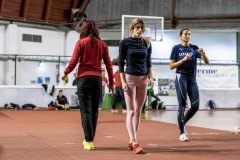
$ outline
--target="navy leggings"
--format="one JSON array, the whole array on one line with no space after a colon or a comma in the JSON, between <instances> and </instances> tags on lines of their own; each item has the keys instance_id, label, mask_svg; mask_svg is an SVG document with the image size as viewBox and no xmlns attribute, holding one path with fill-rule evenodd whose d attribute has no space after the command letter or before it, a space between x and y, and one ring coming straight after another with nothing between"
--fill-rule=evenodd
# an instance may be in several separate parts
<instances>
[{"instance_id":1,"label":"navy leggings","mask_svg":"<svg viewBox=\"0 0 240 160\"><path fill-rule=\"evenodd\" d=\"M191 119L198 110L199 108L199 92L198 87L195 76L191 76L179 74L177 74L176 77L175 84L178 101L179 105L178 112L178 125L180 132L180 134L184 133L184 127L188 120ZM186 105L187 103L187 94L190 100L191 106L191 107L186 114L184 114Z\"/></svg>"},{"instance_id":2,"label":"navy leggings","mask_svg":"<svg viewBox=\"0 0 240 160\"><path fill-rule=\"evenodd\" d=\"M126 109L126 106L124 94L122 87L115 87L115 93L113 98L112 109L116 109L116 106L118 97L120 97L122 101L122 108L125 109Z\"/></svg>"}]
</instances>

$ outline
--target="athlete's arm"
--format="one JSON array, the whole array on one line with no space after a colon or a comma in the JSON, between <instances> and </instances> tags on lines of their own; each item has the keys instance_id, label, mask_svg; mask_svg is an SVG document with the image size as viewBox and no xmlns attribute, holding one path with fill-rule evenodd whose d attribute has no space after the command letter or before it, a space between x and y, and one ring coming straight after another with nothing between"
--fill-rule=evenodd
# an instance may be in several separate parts
<instances>
[{"instance_id":1,"label":"athlete's arm","mask_svg":"<svg viewBox=\"0 0 240 160\"><path fill-rule=\"evenodd\" d=\"M205 53L206 52L203 52L201 58L205 63L205 64L209 64L209 60Z\"/></svg>"},{"instance_id":2,"label":"athlete's arm","mask_svg":"<svg viewBox=\"0 0 240 160\"><path fill-rule=\"evenodd\" d=\"M192 56L192 54L188 54L181 60L176 62L175 60L171 60L170 63L170 69L174 69L177 68L188 60L190 60Z\"/></svg>"},{"instance_id":3,"label":"athlete's arm","mask_svg":"<svg viewBox=\"0 0 240 160\"><path fill-rule=\"evenodd\" d=\"M204 62L205 64L209 64L209 60L204 51L202 48L199 48L198 52L201 54L201 58Z\"/></svg>"},{"instance_id":4,"label":"athlete's arm","mask_svg":"<svg viewBox=\"0 0 240 160\"><path fill-rule=\"evenodd\" d=\"M150 85L153 85L153 78L152 67L149 67L148 70L148 76Z\"/></svg>"},{"instance_id":5,"label":"athlete's arm","mask_svg":"<svg viewBox=\"0 0 240 160\"><path fill-rule=\"evenodd\" d=\"M122 86L123 91L127 92L128 91L128 87L126 82L125 75L123 72L120 72L120 75Z\"/></svg>"}]
</instances>

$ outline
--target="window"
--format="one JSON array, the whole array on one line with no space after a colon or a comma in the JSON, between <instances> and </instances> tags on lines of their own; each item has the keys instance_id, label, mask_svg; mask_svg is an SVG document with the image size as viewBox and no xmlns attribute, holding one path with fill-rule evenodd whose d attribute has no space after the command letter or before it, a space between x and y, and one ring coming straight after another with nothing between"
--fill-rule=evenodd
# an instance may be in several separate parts
<instances>
[{"instance_id":1,"label":"window","mask_svg":"<svg viewBox=\"0 0 240 160\"><path fill-rule=\"evenodd\" d=\"M34 35L26 34L22 34L22 41L36 42L37 42L41 43L42 41L42 36L40 35Z\"/></svg>"},{"instance_id":2,"label":"window","mask_svg":"<svg viewBox=\"0 0 240 160\"><path fill-rule=\"evenodd\" d=\"M119 46L120 40L102 40L109 46Z\"/></svg>"}]
</instances>

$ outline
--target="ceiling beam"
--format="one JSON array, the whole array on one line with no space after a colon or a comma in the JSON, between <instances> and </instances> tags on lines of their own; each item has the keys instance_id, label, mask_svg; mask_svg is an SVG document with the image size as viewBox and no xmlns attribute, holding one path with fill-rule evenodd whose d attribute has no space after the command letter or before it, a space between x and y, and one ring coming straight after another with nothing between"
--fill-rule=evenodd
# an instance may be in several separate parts
<instances>
[{"instance_id":1,"label":"ceiling beam","mask_svg":"<svg viewBox=\"0 0 240 160\"><path fill-rule=\"evenodd\" d=\"M83 13L88 5L90 1L91 0L82 0L82 1L78 9L80 10L75 14L77 15L73 15L73 14L71 11L71 15L68 22L70 23L73 22L73 18L76 17L80 17L84 14ZM75 9L77 8L73 8L71 9Z\"/></svg>"},{"instance_id":2,"label":"ceiling beam","mask_svg":"<svg viewBox=\"0 0 240 160\"><path fill-rule=\"evenodd\" d=\"M77 8L78 0L72 0L72 4L70 10L69 8L70 12L70 15L67 22L70 23L73 21L73 17L74 15L72 13L71 9L73 8Z\"/></svg>"},{"instance_id":3,"label":"ceiling beam","mask_svg":"<svg viewBox=\"0 0 240 160\"><path fill-rule=\"evenodd\" d=\"M28 8L29 4L29 0L24 0L24 4L22 12L22 16L24 20L27 19Z\"/></svg>"},{"instance_id":4,"label":"ceiling beam","mask_svg":"<svg viewBox=\"0 0 240 160\"><path fill-rule=\"evenodd\" d=\"M50 14L51 4L52 4L52 0L47 0L47 4L45 8L45 12L44 19L47 23L48 22Z\"/></svg>"},{"instance_id":5,"label":"ceiling beam","mask_svg":"<svg viewBox=\"0 0 240 160\"><path fill-rule=\"evenodd\" d=\"M171 3L171 28L175 28L176 22L176 18L175 20L176 16L175 18L176 14L175 16L176 6L176 0L172 0Z\"/></svg>"},{"instance_id":6,"label":"ceiling beam","mask_svg":"<svg viewBox=\"0 0 240 160\"><path fill-rule=\"evenodd\" d=\"M72 0L72 8L76 8L78 3L78 0Z\"/></svg>"},{"instance_id":7,"label":"ceiling beam","mask_svg":"<svg viewBox=\"0 0 240 160\"><path fill-rule=\"evenodd\" d=\"M2 14L4 3L5 0L1 0L0 5L0 16L2 16Z\"/></svg>"},{"instance_id":8,"label":"ceiling beam","mask_svg":"<svg viewBox=\"0 0 240 160\"><path fill-rule=\"evenodd\" d=\"M76 16L77 17L81 16L85 10L88 5L90 1L91 0L83 0L80 7L79 6L79 11Z\"/></svg>"}]
</instances>

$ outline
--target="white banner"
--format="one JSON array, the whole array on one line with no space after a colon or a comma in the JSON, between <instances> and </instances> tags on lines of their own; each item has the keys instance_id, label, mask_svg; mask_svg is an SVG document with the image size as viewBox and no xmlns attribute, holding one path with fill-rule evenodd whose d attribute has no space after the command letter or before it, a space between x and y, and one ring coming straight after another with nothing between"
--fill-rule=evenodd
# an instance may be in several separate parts
<instances>
[{"instance_id":1,"label":"white banner","mask_svg":"<svg viewBox=\"0 0 240 160\"><path fill-rule=\"evenodd\" d=\"M197 77L198 85L200 89L203 88L238 88L238 67L233 65L223 66L215 65L217 66L211 65L204 65L200 66L198 65L197 73Z\"/></svg>"}]
</instances>

